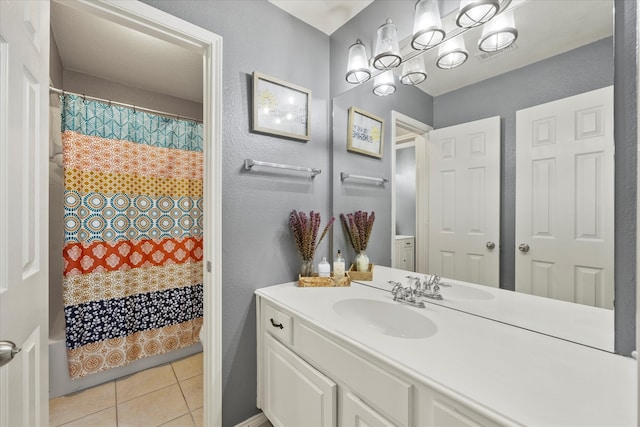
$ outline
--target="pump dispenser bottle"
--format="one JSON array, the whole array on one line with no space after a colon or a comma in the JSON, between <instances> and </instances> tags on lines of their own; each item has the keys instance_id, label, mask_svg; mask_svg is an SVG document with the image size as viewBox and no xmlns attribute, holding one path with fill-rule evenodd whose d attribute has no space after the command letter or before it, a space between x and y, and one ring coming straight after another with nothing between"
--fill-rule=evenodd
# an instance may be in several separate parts
<instances>
[{"instance_id":1,"label":"pump dispenser bottle","mask_svg":"<svg viewBox=\"0 0 640 427\"><path fill-rule=\"evenodd\" d=\"M337 279L341 278L345 276L345 261L343 257L342 258L341 250L337 250L337 254L333 264L334 276Z\"/></svg>"}]
</instances>

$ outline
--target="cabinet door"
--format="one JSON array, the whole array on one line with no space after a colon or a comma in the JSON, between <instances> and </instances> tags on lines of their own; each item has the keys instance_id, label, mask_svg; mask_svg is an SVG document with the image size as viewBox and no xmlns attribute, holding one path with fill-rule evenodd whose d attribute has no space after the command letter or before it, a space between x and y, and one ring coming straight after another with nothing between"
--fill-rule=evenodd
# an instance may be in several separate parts
<instances>
[{"instance_id":1,"label":"cabinet door","mask_svg":"<svg viewBox=\"0 0 640 427\"><path fill-rule=\"evenodd\" d=\"M343 407L342 412L341 427L396 427L396 425L389 421L372 408L350 392L348 392L343 397L342 401Z\"/></svg>"},{"instance_id":2,"label":"cabinet door","mask_svg":"<svg viewBox=\"0 0 640 427\"><path fill-rule=\"evenodd\" d=\"M277 341L271 335L264 333L264 370L265 382L263 411L275 427L334 427L336 423L336 384L316 370Z\"/></svg>"},{"instance_id":3,"label":"cabinet door","mask_svg":"<svg viewBox=\"0 0 640 427\"><path fill-rule=\"evenodd\" d=\"M404 269L410 271L414 271L414 246L412 245L409 246L405 245L402 251L404 263Z\"/></svg>"}]
</instances>

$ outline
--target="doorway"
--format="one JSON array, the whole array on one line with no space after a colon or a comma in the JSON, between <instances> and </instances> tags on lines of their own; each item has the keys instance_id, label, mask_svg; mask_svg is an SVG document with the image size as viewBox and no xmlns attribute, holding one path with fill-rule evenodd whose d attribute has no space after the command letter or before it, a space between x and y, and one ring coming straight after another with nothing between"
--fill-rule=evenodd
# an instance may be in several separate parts
<instances>
[{"instance_id":1,"label":"doorway","mask_svg":"<svg viewBox=\"0 0 640 427\"><path fill-rule=\"evenodd\" d=\"M427 273L428 233L428 197L419 197L420 194L427 194L428 186L427 151L428 133L432 128L428 125L399 112L392 110L391 115L392 119L391 138L393 145L391 152L392 209L391 244L392 267L423 273Z\"/></svg>"},{"instance_id":2,"label":"doorway","mask_svg":"<svg viewBox=\"0 0 640 427\"><path fill-rule=\"evenodd\" d=\"M202 85L204 180L204 221L207 225L204 234L203 258L206 266L203 277L204 287L205 337L204 390L204 423L218 426L221 422L221 347L220 284L221 188L219 175L221 154L222 41L221 37L139 2L119 2L107 0L98 2L54 2L55 7L61 6L126 27L142 35L173 44L199 55ZM35 329L40 332L34 342L27 340L16 330L3 331L3 335L16 335L16 345L26 348L20 360L8 365L9 375L0 376L0 390L12 390L10 404L8 393L1 393L0 406L3 410L2 425L20 425L30 423L23 416L30 416L32 424L47 424L48 371L47 354L48 329L46 299L32 299L30 310L22 310L25 315L35 317L34 310L45 314ZM18 107L21 99L39 113L22 116L24 120L12 120L21 125L19 130L32 141L38 130L43 130L45 138L38 138L39 145L28 146L34 162L26 167L33 187L26 193L31 201L39 193L37 213L49 211L46 180L34 179L46 175L48 150L45 141L56 132L47 132L49 122L47 89L49 77L45 67L30 67L31 63L20 68L13 67L5 82L7 87L24 87L23 74L29 76L29 94L12 91L9 98L2 96L3 103L13 100ZM0 65L23 59L5 55L25 51L45 64L49 64L49 29L50 11L49 2L17 2L11 11L24 16L29 40L17 36L25 33L24 28L3 25L3 36L0 41ZM30 220L25 222L30 233L27 243L38 242L38 259L45 260L42 266L36 265L35 273L42 271L46 277L49 239L46 226L40 227L38 222ZM19 312L3 310L1 323L5 325L26 323ZM12 151L5 156L3 164L18 164L24 156ZM47 294L48 280L43 276L31 294ZM7 299L13 294L5 293L2 297L2 306L19 305L23 302ZM12 275L21 275L23 267L12 262L7 264ZM32 360L43 360L42 369L34 369ZM3 232L2 247L6 247L9 240ZM6 260L6 251L0 250L3 265ZM94 40L97 51L104 40ZM128 64L116 64L126 69ZM11 243L19 245L21 241L15 240ZM88 33L86 37L91 38L94 34ZM10 50L4 46L14 45ZM6 113L0 120L4 122Z\"/></svg>"}]
</instances>

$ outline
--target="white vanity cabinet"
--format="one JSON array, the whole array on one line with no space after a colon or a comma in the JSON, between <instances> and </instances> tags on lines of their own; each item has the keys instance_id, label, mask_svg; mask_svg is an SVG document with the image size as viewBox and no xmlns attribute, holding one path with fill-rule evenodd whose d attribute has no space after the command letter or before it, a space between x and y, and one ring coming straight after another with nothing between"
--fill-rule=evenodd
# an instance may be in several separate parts
<instances>
[{"instance_id":1,"label":"white vanity cabinet","mask_svg":"<svg viewBox=\"0 0 640 427\"><path fill-rule=\"evenodd\" d=\"M395 239L395 253L394 268L410 271L415 271L415 240L414 236L402 236L398 235Z\"/></svg>"},{"instance_id":2,"label":"white vanity cabinet","mask_svg":"<svg viewBox=\"0 0 640 427\"><path fill-rule=\"evenodd\" d=\"M258 296L257 300L258 358L258 405L275 427L326 426L412 427L447 426L453 427L490 426L498 425L426 386L418 383L392 367L371 358L316 325L298 317L272 302Z\"/></svg>"}]
</instances>

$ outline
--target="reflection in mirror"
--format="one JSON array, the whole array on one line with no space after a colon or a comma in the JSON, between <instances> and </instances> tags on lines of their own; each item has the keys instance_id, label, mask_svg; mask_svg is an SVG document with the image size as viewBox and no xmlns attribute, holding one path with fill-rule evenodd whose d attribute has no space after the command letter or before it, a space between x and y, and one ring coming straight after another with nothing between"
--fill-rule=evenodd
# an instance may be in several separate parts
<instances>
[{"instance_id":1,"label":"reflection in mirror","mask_svg":"<svg viewBox=\"0 0 640 427\"><path fill-rule=\"evenodd\" d=\"M611 312L613 297L613 234L608 228L613 222L613 197L612 136L604 148L594 146L590 140L579 137L575 143L585 145L588 150L561 155L571 157L570 168L551 164L548 141L555 136L560 146L565 132L557 123L561 118L543 122L552 115L543 109L535 116L537 106L595 91L610 91L613 84L613 1L513 1L507 10L518 31L518 38L509 48L493 53L480 51L477 46L483 32L482 26L461 34L470 57L463 66L450 70L437 69L438 48L433 48L421 54L429 78L414 88L399 84L395 94L383 98L372 95L372 82L361 84L333 99L334 213L352 210L380 210L368 253L373 263L410 270L405 258L399 257L397 241L414 235L414 269L422 273L437 273L428 250L418 250L431 242L424 226L426 209L417 214L413 230L406 225L404 214L412 211L411 196L406 194L407 186L400 185L406 178L401 166L411 149L395 149L395 144L386 144L382 160L365 159L345 151L344 111L353 106L370 111L393 125L386 126L385 139L403 133L392 118L393 110L431 126L437 130L496 116L500 117L500 236L494 247L499 253L499 288L520 291L601 308L611 335L601 347L613 351L613 316ZM612 106L594 110L582 100L574 99L576 106L566 119L572 121L566 132L595 136L612 130ZM352 168L363 174L382 173L388 179L393 173L395 183L373 193L367 188L345 188L335 176L344 168ZM520 183L519 170L524 170L521 143L527 136L529 145L544 145L542 156L529 158L528 177L535 180L525 185ZM595 259L595 264L580 260L565 267L548 255L555 253L565 257L579 250ZM428 194L431 175L418 179L414 195L418 213ZM552 247L557 234L566 233L583 245L578 249L560 249ZM520 223L534 223L539 227L526 239L517 232ZM431 141L413 146L423 148L424 156L417 155L417 170L428 167L426 150ZM516 264L528 255L530 271L521 274ZM450 29L455 17L456 10L442 18L445 29ZM572 186L579 193L559 198L556 192ZM520 200L529 200L528 216L521 216ZM346 247L339 233L334 233L334 248ZM605 249L597 254L593 248L597 242L606 238ZM409 52L410 36L399 44L403 53ZM537 240L552 245L537 250ZM529 245L529 253L517 249L519 244ZM570 226L565 217L577 218L577 223ZM607 265L598 264L604 257L610 257ZM401 36L409 36L408 30L398 29ZM568 112L568 104L560 104L559 108ZM560 280L561 289L556 280L564 272L568 273ZM591 187L586 187L584 178L592 181ZM565 207L554 203L569 200ZM473 303L464 309L473 312ZM385 6L373 3L369 8Z\"/></svg>"}]
</instances>

